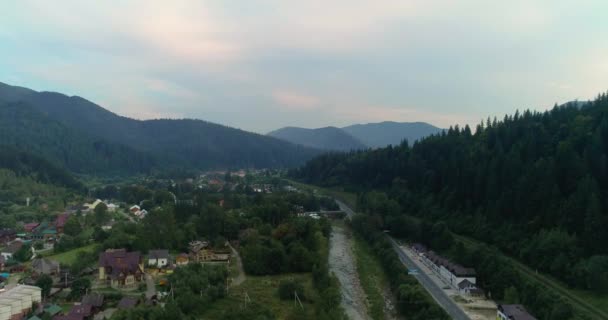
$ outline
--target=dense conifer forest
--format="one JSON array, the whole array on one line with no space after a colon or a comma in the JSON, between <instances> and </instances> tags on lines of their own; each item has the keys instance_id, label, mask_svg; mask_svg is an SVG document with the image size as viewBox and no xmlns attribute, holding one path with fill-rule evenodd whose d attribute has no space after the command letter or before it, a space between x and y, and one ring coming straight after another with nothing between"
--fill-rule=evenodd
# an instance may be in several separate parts
<instances>
[{"instance_id":1,"label":"dense conifer forest","mask_svg":"<svg viewBox=\"0 0 608 320\"><path fill-rule=\"evenodd\" d=\"M375 220L379 228L398 229L406 214L434 222L445 222L452 231L492 244L536 269L550 274L574 286L600 292L608 292L608 232L607 226L608 158L608 95L602 94L595 100L583 105L577 103L559 106L545 112L523 111L497 119L483 121L476 129L453 127L441 134L429 137L411 146L407 143L372 151L325 154L310 161L303 167L290 173L305 182L326 186L342 186L352 191L362 193L372 190L381 190L389 196L359 197L363 201L376 201Z\"/></svg>"}]
</instances>

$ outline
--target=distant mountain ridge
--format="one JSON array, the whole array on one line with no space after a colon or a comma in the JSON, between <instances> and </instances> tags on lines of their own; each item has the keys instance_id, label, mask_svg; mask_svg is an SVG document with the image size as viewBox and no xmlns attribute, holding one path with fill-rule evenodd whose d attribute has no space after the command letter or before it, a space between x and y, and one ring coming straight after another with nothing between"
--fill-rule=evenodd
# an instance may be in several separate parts
<instances>
[{"instance_id":1,"label":"distant mountain ridge","mask_svg":"<svg viewBox=\"0 0 608 320\"><path fill-rule=\"evenodd\" d=\"M372 148L378 148L385 147L389 145L399 145L404 139L412 143L425 137L439 133L444 130L424 122L396 122L386 121L378 123L357 124L341 128L345 131L361 141L366 145Z\"/></svg>"},{"instance_id":2,"label":"distant mountain ridge","mask_svg":"<svg viewBox=\"0 0 608 320\"><path fill-rule=\"evenodd\" d=\"M424 137L439 133L444 130L427 123L421 122L404 123L386 121L378 123L356 124L342 128L330 127L312 129L293 127L285 127L268 133L268 135L294 143L319 149L341 151L360 150L370 148L378 148L385 147L389 145L399 145L404 139L412 143Z\"/></svg>"},{"instance_id":3,"label":"distant mountain ridge","mask_svg":"<svg viewBox=\"0 0 608 320\"><path fill-rule=\"evenodd\" d=\"M117 115L83 98L52 92L41 92L0 83L0 124L6 125L1 129L0 144L11 145L33 152L73 171L81 173L146 172L161 167L204 169L253 167L258 168L276 168L297 166L322 151L293 144L277 139L200 120L185 119L177 120L162 119L140 121Z\"/></svg>"},{"instance_id":4,"label":"distant mountain ridge","mask_svg":"<svg viewBox=\"0 0 608 320\"><path fill-rule=\"evenodd\" d=\"M311 129L295 127L286 127L273 131L267 134L270 136L288 141L292 143L324 150L330 150L345 151L365 149L366 145L343 130L335 127L327 127L315 129Z\"/></svg>"}]
</instances>

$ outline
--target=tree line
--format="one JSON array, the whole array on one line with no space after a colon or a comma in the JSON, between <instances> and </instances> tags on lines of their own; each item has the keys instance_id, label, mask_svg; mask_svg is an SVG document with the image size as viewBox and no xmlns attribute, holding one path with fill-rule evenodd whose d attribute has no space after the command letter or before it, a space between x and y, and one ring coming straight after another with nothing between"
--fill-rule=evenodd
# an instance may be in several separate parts
<instances>
[{"instance_id":1,"label":"tree line","mask_svg":"<svg viewBox=\"0 0 608 320\"><path fill-rule=\"evenodd\" d=\"M350 191L359 193L372 190L382 190L391 201L394 208L385 206L376 217L383 228L398 228L394 220L402 213L435 222L443 221L455 232L494 245L532 267L556 277L572 286L600 292L608 292L608 245L608 229L604 228L608 219L608 94L601 94L594 100L582 106L578 104L557 106L546 112L527 111L480 123L476 129L453 127L446 131L410 145L405 141L400 145L370 151L326 154L309 161L305 166L290 172L292 176L306 182L326 186L341 186Z\"/></svg>"}]
</instances>

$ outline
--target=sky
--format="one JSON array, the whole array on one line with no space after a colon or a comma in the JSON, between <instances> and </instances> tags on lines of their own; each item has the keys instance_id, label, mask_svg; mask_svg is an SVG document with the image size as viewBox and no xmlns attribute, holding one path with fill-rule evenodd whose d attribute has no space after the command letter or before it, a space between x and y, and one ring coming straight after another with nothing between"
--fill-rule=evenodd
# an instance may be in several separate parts
<instances>
[{"instance_id":1,"label":"sky","mask_svg":"<svg viewBox=\"0 0 608 320\"><path fill-rule=\"evenodd\" d=\"M545 110L556 104L574 100L587 100L608 89L608 0L581 1L393 0L310 0L302 1L268 0L167 1L139 0L83 1L79 0L37 1L20 0L0 2L0 82L46 91L55 91L84 97L115 113L139 119L166 118L196 118L262 133L285 126L318 127L385 121L424 121L442 127L458 124L475 124L489 116L502 116L526 109Z\"/></svg>"}]
</instances>

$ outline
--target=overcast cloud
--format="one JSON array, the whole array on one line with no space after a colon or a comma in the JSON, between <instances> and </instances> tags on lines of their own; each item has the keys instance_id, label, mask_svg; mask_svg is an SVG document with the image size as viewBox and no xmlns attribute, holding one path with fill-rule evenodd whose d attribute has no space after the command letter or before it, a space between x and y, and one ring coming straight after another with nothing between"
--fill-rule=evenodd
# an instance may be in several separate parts
<instances>
[{"instance_id":1,"label":"overcast cloud","mask_svg":"<svg viewBox=\"0 0 608 320\"><path fill-rule=\"evenodd\" d=\"M281 0L153 1L22 1L3 1L0 5L0 81L41 90L57 91L87 98L116 113L140 119L160 118L198 118L262 133L287 125L308 127L337 126L386 120L403 121L424 121L444 127L454 124L475 124L482 118L528 108L540 110L574 99L587 100L608 89L608 1L440 1L378 0L289 1Z\"/></svg>"}]
</instances>

